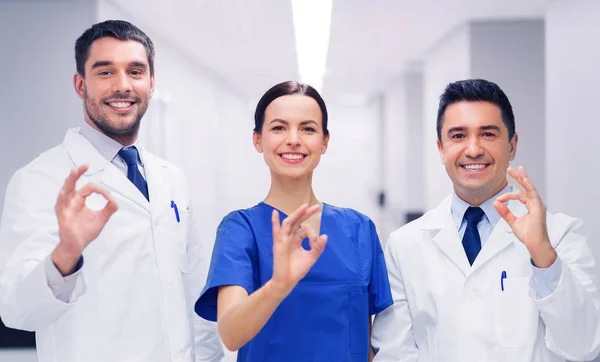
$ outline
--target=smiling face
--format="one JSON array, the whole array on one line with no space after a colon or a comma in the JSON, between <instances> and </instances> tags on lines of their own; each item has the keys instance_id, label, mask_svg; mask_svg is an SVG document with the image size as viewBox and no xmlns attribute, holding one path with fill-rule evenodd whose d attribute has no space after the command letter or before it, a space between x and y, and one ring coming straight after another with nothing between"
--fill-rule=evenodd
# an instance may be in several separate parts
<instances>
[{"instance_id":1,"label":"smiling face","mask_svg":"<svg viewBox=\"0 0 600 362\"><path fill-rule=\"evenodd\" d=\"M508 129L503 122L500 108L493 103L476 101L461 101L448 106L444 112L441 139L437 143L441 159L453 183L456 194L462 199L472 205L479 205L491 197L507 185L506 172L510 162L514 159L516 153L518 138L516 134L510 140Z\"/></svg>"},{"instance_id":2,"label":"smiling face","mask_svg":"<svg viewBox=\"0 0 600 362\"><path fill-rule=\"evenodd\" d=\"M154 91L154 76L151 74L146 50L142 44L134 40L122 41L112 37L103 37L94 41L89 50L89 56L85 64L85 76L78 73L74 76L75 89L84 102L86 121L110 137L116 139L128 138L133 140L137 135L140 122L148 107L149 100L152 96Z\"/></svg>"},{"instance_id":3,"label":"smiling face","mask_svg":"<svg viewBox=\"0 0 600 362\"><path fill-rule=\"evenodd\" d=\"M265 161L274 175L281 176L294 179L312 175L320 160L322 154L326 152L329 136L324 135L321 110L317 102L311 97L299 94L280 96L272 101L265 110L264 121L260 133L254 132L253 138L256 151L263 153Z\"/></svg>"}]
</instances>

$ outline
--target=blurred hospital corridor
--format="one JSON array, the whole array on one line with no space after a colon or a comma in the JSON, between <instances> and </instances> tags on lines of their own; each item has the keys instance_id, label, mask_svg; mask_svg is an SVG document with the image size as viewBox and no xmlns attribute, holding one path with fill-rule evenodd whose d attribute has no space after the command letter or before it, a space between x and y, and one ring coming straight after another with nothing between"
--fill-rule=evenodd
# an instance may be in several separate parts
<instances>
[{"instance_id":1,"label":"blurred hospital corridor","mask_svg":"<svg viewBox=\"0 0 600 362\"><path fill-rule=\"evenodd\" d=\"M140 139L146 149L179 167L186 174L203 243L211 244L221 219L231 211L251 207L263 199L269 190L270 174L263 157L253 146L254 110L262 94L276 84L290 79L312 84L322 95L329 113L330 142L314 174L314 191L324 203L356 209L373 220L383 247L390 233L435 207L453 190L436 145L436 122L439 98L448 83L469 78L483 78L497 83L510 97L520 143L512 166L524 165L549 211L560 212L581 219L595 260L600 262L599 226L600 216L600 167L598 163L598 105L600 77L600 0L93 0L0 0L0 151L0 204L4 204L6 187L12 175L40 153L62 142L66 129L83 126L82 103L73 89L74 60L73 49L77 37L94 23L116 18L134 23L152 39L155 49L155 93L141 122ZM10 330L0 323L0 362L36 362L33 333ZM236 353L226 351L225 362L236 361Z\"/></svg>"}]
</instances>

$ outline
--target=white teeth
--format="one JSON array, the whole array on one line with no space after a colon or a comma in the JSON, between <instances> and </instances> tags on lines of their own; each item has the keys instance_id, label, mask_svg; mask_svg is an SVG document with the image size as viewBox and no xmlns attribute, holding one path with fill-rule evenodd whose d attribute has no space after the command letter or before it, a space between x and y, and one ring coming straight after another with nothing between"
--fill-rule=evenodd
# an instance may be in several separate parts
<instances>
[{"instance_id":1,"label":"white teeth","mask_svg":"<svg viewBox=\"0 0 600 362\"><path fill-rule=\"evenodd\" d=\"M128 108L133 103L127 102L110 102L108 103L111 107L120 108Z\"/></svg>"},{"instance_id":2,"label":"white teeth","mask_svg":"<svg viewBox=\"0 0 600 362\"><path fill-rule=\"evenodd\" d=\"M462 166L467 169L473 170L485 168L487 166L484 164L471 164L467 165Z\"/></svg>"},{"instance_id":3,"label":"white teeth","mask_svg":"<svg viewBox=\"0 0 600 362\"><path fill-rule=\"evenodd\" d=\"M301 159L305 156L304 155L298 154L282 154L282 157L286 159L295 160Z\"/></svg>"}]
</instances>

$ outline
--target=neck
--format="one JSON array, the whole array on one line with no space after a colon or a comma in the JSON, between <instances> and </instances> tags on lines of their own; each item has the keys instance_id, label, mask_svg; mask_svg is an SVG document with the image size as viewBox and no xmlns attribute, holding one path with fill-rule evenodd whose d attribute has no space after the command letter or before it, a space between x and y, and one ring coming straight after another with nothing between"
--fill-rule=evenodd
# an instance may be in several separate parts
<instances>
[{"instance_id":1,"label":"neck","mask_svg":"<svg viewBox=\"0 0 600 362\"><path fill-rule=\"evenodd\" d=\"M97 126L94 122L90 120L86 113L85 120L90 126L103 134L119 143L125 147L133 145L137 139L138 133L137 129L133 134L123 135L109 134L104 131Z\"/></svg>"},{"instance_id":2,"label":"neck","mask_svg":"<svg viewBox=\"0 0 600 362\"><path fill-rule=\"evenodd\" d=\"M463 192L456 187L454 189L457 196L461 199L467 203L472 206L479 206L502 190L509 183L505 179L499 186L493 189L470 190L466 190L466 192Z\"/></svg>"},{"instance_id":3,"label":"neck","mask_svg":"<svg viewBox=\"0 0 600 362\"><path fill-rule=\"evenodd\" d=\"M304 204L308 204L310 206L319 203L314 194L312 187L312 173L302 178L288 178L279 176L271 172L271 187L264 201L266 203L280 210L286 214L289 215L299 207Z\"/></svg>"}]
</instances>

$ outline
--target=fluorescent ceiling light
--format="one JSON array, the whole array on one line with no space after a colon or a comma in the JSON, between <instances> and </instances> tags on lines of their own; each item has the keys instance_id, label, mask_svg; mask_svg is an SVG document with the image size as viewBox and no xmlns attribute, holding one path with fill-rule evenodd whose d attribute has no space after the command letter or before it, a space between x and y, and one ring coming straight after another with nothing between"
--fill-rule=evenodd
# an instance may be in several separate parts
<instances>
[{"instance_id":1,"label":"fluorescent ceiling light","mask_svg":"<svg viewBox=\"0 0 600 362\"><path fill-rule=\"evenodd\" d=\"M296 44L297 59L300 77L302 82L309 84L320 91L322 86L323 78L325 71L327 55L329 44L332 6L332 0L291 0Z\"/></svg>"}]
</instances>

